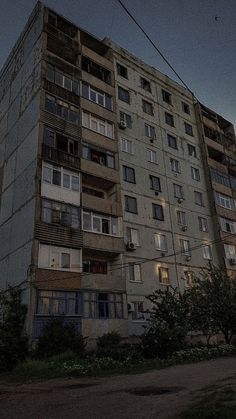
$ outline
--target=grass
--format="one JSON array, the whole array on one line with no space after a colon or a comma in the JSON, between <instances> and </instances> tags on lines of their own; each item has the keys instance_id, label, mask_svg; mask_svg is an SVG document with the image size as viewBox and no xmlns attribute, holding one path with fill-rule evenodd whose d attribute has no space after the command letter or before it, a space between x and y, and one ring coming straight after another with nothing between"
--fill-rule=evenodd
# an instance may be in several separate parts
<instances>
[{"instance_id":1,"label":"grass","mask_svg":"<svg viewBox=\"0 0 236 419\"><path fill-rule=\"evenodd\" d=\"M180 415L180 419L231 419L236 418L236 392L234 388L229 385L223 387L215 386L208 387L202 390L205 394L204 397L200 396L199 399Z\"/></svg>"}]
</instances>

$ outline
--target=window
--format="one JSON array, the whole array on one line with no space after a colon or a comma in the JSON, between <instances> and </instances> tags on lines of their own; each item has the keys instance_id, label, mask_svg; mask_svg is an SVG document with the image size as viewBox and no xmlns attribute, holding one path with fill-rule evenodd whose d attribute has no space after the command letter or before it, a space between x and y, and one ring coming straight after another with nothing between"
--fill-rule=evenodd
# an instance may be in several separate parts
<instances>
[{"instance_id":1,"label":"window","mask_svg":"<svg viewBox=\"0 0 236 419\"><path fill-rule=\"evenodd\" d=\"M186 226L187 225L186 214L185 212L181 211L176 211L177 217L177 223L182 226Z\"/></svg>"},{"instance_id":2,"label":"window","mask_svg":"<svg viewBox=\"0 0 236 419\"><path fill-rule=\"evenodd\" d=\"M224 244L224 248L226 257L228 259L236 259L236 249L234 245L228 244Z\"/></svg>"},{"instance_id":3,"label":"window","mask_svg":"<svg viewBox=\"0 0 236 419\"><path fill-rule=\"evenodd\" d=\"M133 309L132 312L132 320L135 321L141 321L145 320L143 304L144 303L139 301L137 302L132 302Z\"/></svg>"},{"instance_id":4,"label":"window","mask_svg":"<svg viewBox=\"0 0 236 419\"><path fill-rule=\"evenodd\" d=\"M173 115L166 112L165 113L165 120L166 124L167 124L173 127L175 126L174 123L174 117Z\"/></svg>"},{"instance_id":5,"label":"window","mask_svg":"<svg viewBox=\"0 0 236 419\"><path fill-rule=\"evenodd\" d=\"M82 70L87 72L98 78L106 83L111 84L111 72L93 61L89 58L84 56L82 56L82 60L81 64Z\"/></svg>"},{"instance_id":6,"label":"window","mask_svg":"<svg viewBox=\"0 0 236 419\"><path fill-rule=\"evenodd\" d=\"M63 188L70 189L73 191L79 191L79 175L73 173L61 167L54 166L47 164L43 163L42 170L42 181L45 183L51 184L62 187Z\"/></svg>"},{"instance_id":7,"label":"window","mask_svg":"<svg viewBox=\"0 0 236 419\"><path fill-rule=\"evenodd\" d=\"M77 95L79 95L79 82L63 72L53 66L49 64L47 64L46 75L46 79L62 87L67 90L71 91Z\"/></svg>"},{"instance_id":8,"label":"window","mask_svg":"<svg viewBox=\"0 0 236 419\"><path fill-rule=\"evenodd\" d=\"M127 227L127 232L128 240L133 243L137 246L139 246L140 245L139 230L129 227Z\"/></svg>"},{"instance_id":9,"label":"window","mask_svg":"<svg viewBox=\"0 0 236 419\"><path fill-rule=\"evenodd\" d=\"M126 67L118 63L117 64L117 74L124 78L128 79L128 71Z\"/></svg>"},{"instance_id":10,"label":"window","mask_svg":"<svg viewBox=\"0 0 236 419\"><path fill-rule=\"evenodd\" d=\"M191 176L193 180L200 181L200 173L199 169L195 168L196 167L191 167Z\"/></svg>"},{"instance_id":11,"label":"window","mask_svg":"<svg viewBox=\"0 0 236 419\"><path fill-rule=\"evenodd\" d=\"M150 181L150 189L154 190L156 192L161 192L161 189L160 178L155 176L149 175Z\"/></svg>"},{"instance_id":12,"label":"window","mask_svg":"<svg viewBox=\"0 0 236 419\"><path fill-rule=\"evenodd\" d=\"M83 144L82 147L82 158L86 159L104 166L106 166L110 168L114 168L115 166L115 160L114 155L112 152L103 150L98 148L95 147L97 146L91 146L87 144Z\"/></svg>"},{"instance_id":13,"label":"window","mask_svg":"<svg viewBox=\"0 0 236 419\"><path fill-rule=\"evenodd\" d=\"M133 282L142 282L141 273L141 265L139 264L138 264L133 263L129 264L129 280Z\"/></svg>"},{"instance_id":14,"label":"window","mask_svg":"<svg viewBox=\"0 0 236 419\"><path fill-rule=\"evenodd\" d=\"M197 156L196 151L196 147L190 144L187 144L188 148L188 154L189 156L194 157L196 158Z\"/></svg>"},{"instance_id":15,"label":"window","mask_svg":"<svg viewBox=\"0 0 236 419\"><path fill-rule=\"evenodd\" d=\"M185 256L190 256L191 252L190 251L190 244L189 240L181 239L180 240L180 246L182 254L187 255Z\"/></svg>"},{"instance_id":16,"label":"window","mask_svg":"<svg viewBox=\"0 0 236 419\"><path fill-rule=\"evenodd\" d=\"M80 264L81 266L80 258L81 254L81 250L77 249L69 248L65 247L42 244L40 242L39 249L39 253L38 264L39 268L47 269L60 270L65 270L75 272L79 272L81 269Z\"/></svg>"},{"instance_id":17,"label":"window","mask_svg":"<svg viewBox=\"0 0 236 419\"><path fill-rule=\"evenodd\" d=\"M154 204L152 204L153 218L158 220L163 221L164 219L164 214L162 205Z\"/></svg>"},{"instance_id":18,"label":"window","mask_svg":"<svg viewBox=\"0 0 236 419\"><path fill-rule=\"evenodd\" d=\"M82 126L86 128L90 129L100 134L108 137L113 139L114 137L114 127L113 123L109 122L109 121L101 119L83 110L82 115Z\"/></svg>"},{"instance_id":19,"label":"window","mask_svg":"<svg viewBox=\"0 0 236 419\"><path fill-rule=\"evenodd\" d=\"M187 103L183 102L182 103L182 109L184 113L189 114L190 114L190 107Z\"/></svg>"},{"instance_id":20,"label":"window","mask_svg":"<svg viewBox=\"0 0 236 419\"><path fill-rule=\"evenodd\" d=\"M44 127L43 143L47 146L53 148L57 149L66 153L73 155L78 155L78 141L71 138L67 136L63 135L48 127ZM62 157L66 158L66 155Z\"/></svg>"},{"instance_id":21,"label":"window","mask_svg":"<svg viewBox=\"0 0 236 419\"><path fill-rule=\"evenodd\" d=\"M198 217L199 226L199 230L205 232L209 231L208 230L207 219L202 217Z\"/></svg>"},{"instance_id":22,"label":"window","mask_svg":"<svg viewBox=\"0 0 236 419\"><path fill-rule=\"evenodd\" d=\"M202 246L203 258L209 260L211 260L212 259L211 248L209 245L204 245Z\"/></svg>"},{"instance_id":23,"label":"window","mask_svg":"<svg viewBox=\"0 0 236 419\"><path fill-rule=\"evenodd\" d=\"M165 252L167 251L167 241L166 236L162 234L156 233L155 235L154 233L155 247L156 249Z\"/></svg>"},{"instance_id":24,"label":"window","mask_svg":"<svg viewBox=\"0 0 236 419\"><path fill-rule=\"evenodd\" d=\"M128 90L121 88L123 87L118 86L118 98L122 101L127 102L125 103L130 103L130 94Z\"/></svg>"},{"instance_id":25,"label":"window","mask_svg":"<svg viewBox=\"0 0 236 419\"><path fill-rule=\"evenodd\" d=\"M153 139L155 139L156 138L155 129L154 127L145 123L145 135L150 138Z\"/></svg>"},{"instance_id":26,"label":"window","mask_svg":"<svg viewBox=\"0 0 236 419\"><path fill-rule=\"evenodd\" d=\"M193 271L184 271L185 287L187 288L192 286L193 285L194 275Z\"/></svg>"},{"instance_id":27,"label":"window","mask_svg":"<svg viewBox=\"0 0 236 419\"><path fill-rule=\"evenodd\" d=\"M174 196L177 198L183 199L184 197L184 193L183 186L182 186L178 184L173 184L174 192Z\"/></svg>"},{"instance_id":28,"label":"window","mask_svg":"<svg viewBox=\"0 0 236 419\"><path fill-rule=\"evenodd\" d=\"M123 298L122 294L114 293L110 293L102 292L102 293L94 291L84 292L84 318L102 318L100 319L108 318L119 318L117 319L123 318Z\"/></svg>"},{"instance_id":29,"label":"window","mask_svg":"<svg viewBox=\"0 0 236 419\"><path fill-rule=\"evenodd\" d=\"M122 151L130 154L133 154L133 142L131 140L125 139L121 139L121 147Z\"/></svg>"},{"instance_id":30,"label":"window","mask_svg":"<svg viewBox=\"0 0 236 419\"><path fill-rule=\"evenodd\" d=\"M168 268L160 267L159 268L159 277L160 283L164 285L168 285L170 284L169 279L169 272Z\"/></svg>"},{"instance_id":31,"label":"window","mask_svg":"<svg viewBox=\"0 0 236 419\"><path fill-rule=\"evenodd\" d=\"M112 97L109 95L103 92L97 90L93 88L88 84L84 82L82 82L82 96L87 99L98 104L99 105L109 110L112 110L113 106L112 105Z\"/></svg>"},{"instance_id":32,"label":"window","mask_svg":"<svg viewBox=\"0 0 236 419\"><path fill-rule=\"evenodd\" d=\"M83 262L83 272L91 273L96 274L107 274L107 262L103 261L91 260L86 260L84 261Z\"/></svg>"},{"instance_id":33,"label":"window","mask_svg":"<svg viewBox=\"0 0 236 419\"><path fill-rule=\"evenodd\" d=\"M147 160L152 163L157 163L157 155L156 151L149 149L147 149Z\"/></svg>"},{"instance_id":34,"label":"window","mask_svg":"<svg viewBox=\"0 0 236 419\"><path fill-rule=\"evenodd\" d=\"M142 100L142 106L143 112L148 114L150 115L154 115L153 108L153 107L152 103L148 102L144 100Z\"/></svg>"},{"instance_id":35,"label":"window","mask_svg":"<svg viewBox=\"0 0 236 419\"><path fill-rule=\"evenodd\" d=\"M172 171L176 173L180 173L180 164L178 160L171 158L170 157L171 169Z\"/></svg>"},{"instance_id":36,"label":"window","mask_svg":"<svg viewBox=\"0 0 236 419\"><path fill-rule=\"evenodd\" d=\"M41 315L51 315L49 316L56 315L81 315L82 310L80 292L66 291L40 290L37 294L37 309L36 314Z\"/></svg>"},{"instance_id":37,"label":"window","mask_svg":"<svg viewBox=\"0 0 236 419\"><path fill-rule=\"evenodd\" d=\"M118 218L107 215L96 213L91 212L83 211L83 230L88 231L89 231L100 234L115 235L115 236L119 235L118 220Z\"/></svg>"},{"instance_id":38,"label":"window","mask_svg":"<svg viewBox=\"0 0 236 419\"><path fill-rule=\"evenodd\" d=\"M232 198L226 195L216 192L215 193L216 197L216 201L218 205L227 209L235 210L235 204Z\"/></svg>"},{"instance_id":39,"label":"window","mask_svg":"<svg viewBox=\"0 0 236 419\"><path fill-rule=\"evenodd\" d=\"M127 166L123 166L123 180L130 183L136 183L135 180L135 171L134 169Z\"/></svg>"},{"instance_id":40,"label":"window","mask_svg":"<svg viewBox=\"0 0 236 419\"><path fill-rule=\"evenodd\" d=\"M140 77L141 88L146 91L151 93L151 85L149 81L142 77Z\"/></svg>"},{"instance_id":41,"label":"window","mask_svg":"<svg viewBox=\"0 0 236 419\"><path fill-rule=\"evenodd\" d=\"M73 25L69 22L57 15L50 11L48 13L48 23L51 25L56 27L61 31L70 37L73 38L75 37L78 31L77 27Z\"/></svg>"},{"instance_id":42,"label":"window","mask_svg":"<svg viewBox=\"0 0 236 419\"><path fill-rule=\"evenodd\" d=\"M104 199L105 195L103 194L105 193L96 189L90 188L86 186L82 186L82 192L87 194L89 195L96 196L96 197Z\"/></svg>"},{"instance_id":43,"label":"window","mask_svg":"<svg viewBox=\"0 0 236 419\"><path fill-rule=\"evenodd\" d=\"M175 149L179 148L177 146L177 138L169 134L167 134L168 146L174 149Z\"/></svg>"},{"instance_id":44,"label":"window","mask_svg":"<svg viewBox=\"0 0 236 419\"><path fill-rule=\"evenodd\" d=\"M235 222L231 220L226 218L220 217L220 220L221 228L223 231L235 234L236 232L236 224Z\"/></svg>"},{"instance_id":45,"label":"window","mask_svg":"<svg viewBox=\"0 0 236 419\"><path fill-rule=\"evenodd\" d=\"M191 136L193 136L193 129L192 125L189 124L185 122L184 121L185 133Z\"/></svg>"},{"instance_id":46,"label":"window","mask_svg":"<svg viewBox=\"0 0 236 419\"><path fill-rule=\"evenodd\" d=\"M164 90L162 90L162 97L164 102L166 102L166 103L171 105L172 103L172 95L168 92Z\"/></svg>"},{"instance_id":47,"label":"window","mask_svg":"<svg viewBox=\"0 0 236 419\"><path fill-rule=\"evenodd\" d=\"M223 174L222 173L215 170L211 169L211 177L213 181L225 185L223 186L229 187L231 186L230 183L229 177L227 175Z\"/></svg>"},{"instance_id":48,"label":"window","mask_svg":"<svg viewBox=\"0 0 236 419\"><path fill-rule=\"evenodd\" d=\"M201 192L195 191L194 192L194 200L195 204L200 206L204 206L203 198L203 194Z\"/></svg>"},{"instance_id":49,"label":"window","mask_svg":"<svg viewBox=\"0 0 236 419\"><path fill-rule=\"evenodd\" d=\"M131 197L129 196L125 196L125 211L138 214L137 207L137 202L136 198Z\"/></svg>"},{"instance_id":50,"label":"window","mask_svg":"<svg viewBox=\"0 0 236 419\"><path fill-rule=\"evenodd\" d=\"M43 222L51 224L55 224L76 229L79 229L80 225L80 209L77 207L57 202L44 199L42 201L42 212L41 217Z\"/></svg>"},{"instance_id":51,"label":"window","mask_svg":"<svg viewBox=\"0 0 236 419\"><path fill-rule=\"evenodd\" d=\"M46 95L45 102L45 107L46 111L47 111L54 114L63 119L78 125L79 121L79 112L78 108L63 101L59 99L49 95Z\"/></svg>"},{"instance_id":52,"label":"window","mask_svg":"<svg viewBox=\"0 0 236 419\"><path fill-rule=\"evenodd\" d=\"M120 112L120 120L121 122L125 122L127 127L130 129L132 128L132 119L130 115L121 111Z\"/></svg>"}]
</instances>

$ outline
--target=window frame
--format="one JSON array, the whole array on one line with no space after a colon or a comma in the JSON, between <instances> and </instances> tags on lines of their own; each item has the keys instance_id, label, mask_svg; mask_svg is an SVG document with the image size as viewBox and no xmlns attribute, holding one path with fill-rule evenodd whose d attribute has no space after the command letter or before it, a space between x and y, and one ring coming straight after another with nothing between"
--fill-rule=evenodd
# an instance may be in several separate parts
<instances>
[{"instance_id":1,"label":"window frame","mask_svg":"<svg viewBox=\"0 0 236 419\"><path fill-rule=\"evenodd\" d=\"M152 212L153 216L152 218L156 220L163 221L164 221L164 213L163 206L159 204L156 204L152 203ZM157 211L160 211L159 215L161 216L159 216L157 215Z\"/></svg>"},{"instance_id":2,"label":"window frame","mask_svg":"<svg viewBox=\"0 0 236 419\"><path fill-rule=\"evenodd\" d=\"M159 281L161 285L169 286L170 284L169 269L165 267L160 267L162 266L158 267L158 269ZM162 280L165 279L165 281ZM162 274L165 273L164 275ZM168 275L165 275L166 274Z\"/></svg>"},{"instance_id":3,"label":"window frame","mask_svg":"<svg viewBox=\"0 0 236 419\"><path fill-rule=\"evenodd\" d=\"M138 214L137 198L127 195L124 196L125 202L125 211L130 213L137 214ZM130 208L129 201L134 203L135 204L134 207L135 207L134 210L131 210Z\"/></svg>"}]
</instances>

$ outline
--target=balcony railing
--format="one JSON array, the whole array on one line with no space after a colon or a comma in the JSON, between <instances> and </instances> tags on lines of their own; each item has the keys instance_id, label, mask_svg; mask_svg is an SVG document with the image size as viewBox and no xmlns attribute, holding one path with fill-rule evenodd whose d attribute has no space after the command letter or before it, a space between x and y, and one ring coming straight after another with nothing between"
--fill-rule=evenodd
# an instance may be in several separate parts
<instances>
[{"instance_id":1,"label":"balcony railing","mask_svg":"<svg viewBox=\"0 0 236 419\"><path fill-rule=\"evenodd\" d=\"M70 168L73 167L77 169L79 169L80 165L80 161L79 157L65 152L61 150L48 146L45 144L43 144L42 151L42 156L44 159L59 163L64 166L66 166Z\"/></svg>"}]
</instances>

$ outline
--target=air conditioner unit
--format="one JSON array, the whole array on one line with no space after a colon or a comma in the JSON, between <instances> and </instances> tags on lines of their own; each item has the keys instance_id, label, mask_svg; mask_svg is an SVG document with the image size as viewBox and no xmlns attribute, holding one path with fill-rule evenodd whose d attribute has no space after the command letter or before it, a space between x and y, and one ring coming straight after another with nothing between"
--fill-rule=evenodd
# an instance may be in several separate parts
<instances>
[{"instance_id":1,"label":"air conditioner unit","mask_svg":"<svg viewBox=\"0 0 236 419\"><path fill-rule=\"evenodd\" d=\"M128 313L134 312L135 311L134 304L132 303L128 303L127 306Z\"/></svg>"},{"instance_id":2,"label":"air conditioner unit","mask_svg":"<svg viewBox=\"0 0 236 419\"><path fill-rule=\"evenodd\" d=\"M230 258L232 259L229 259L230 264L232 265L236 265L236 259L234 258Z\"/></svg>"},{"instance_id":3,"label":"air conditioner unit","mask_svg":"<svg viewBox=\"0 0 236 419\"><path fill-rule=\"evenodd\" d=\"M178 198L177 202L180 203L181 203L185 200L182 198Z\"/></svg>"},{"instance_id":4,"label":"air conditioner unit","mask_svg":"<svg viewBox=\"0 0 236 419\"><path fill-rule=\"evenodd\" d=\"M126 246L126 249L130 251L136 250L136 244L132 242L128 242Z\"/></svg>"},{"instance_id":5,"label":"air conditioner unit","mask_svg":"<svg viewBox=\"0 0 236 419\"><path fill-rule=\"evenodd\" d=\"M125 129L127 127L127 123L125 121L121 120L119 124L119 126L121 129Z\"/></svg>"},{"instance_id":6,"label":"air conditioner unit","mask_svg":"<svg viewBox=\"0 0 236 419\"><path fill-rule=\"evenodd\" d=\"M189 226L186 225L182 226L182 231L187 231L188 227Z\"/></svg>"},{"instance_id":7,"label":"air conditioner unit","mask_svg":"<svg viewBox=\"0 0 236 419\"><path fill-rule=\"evenodd\" d=\"M185 257L186 261L190 261L191 259L191 255L186 255Z\"/></svg>"}]
</instances>

